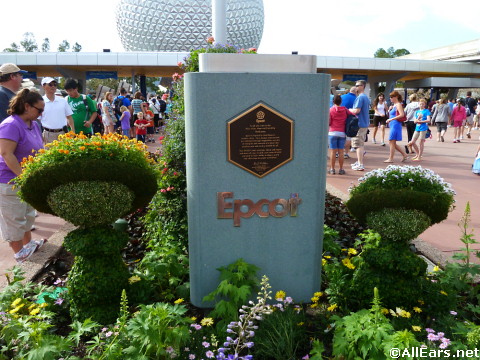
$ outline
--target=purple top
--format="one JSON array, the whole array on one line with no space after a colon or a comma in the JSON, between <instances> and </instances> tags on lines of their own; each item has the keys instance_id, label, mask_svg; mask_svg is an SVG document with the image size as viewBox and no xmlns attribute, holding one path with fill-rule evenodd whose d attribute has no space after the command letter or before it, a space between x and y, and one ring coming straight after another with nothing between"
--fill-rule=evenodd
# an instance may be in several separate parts
<instances>
[{"instance_id":1,"label":"purple top","mask_svg":"<svg viewBox=\"0 0 480 360\"><path fill-rule=\"evenodd\" d=\"M122 121L121 120L121 125L122 129L130 129L130 119L131 115L129 111L126 111L122 114L124 115Z\"/></svg>"},{"instance_id":2,"label":"purple top","mask_svg":"<svg viewBox=\"0 0 480 360\"><path fill-rule=\"evenodd\" d=\"M28 158L29 155L33 155L32 149L37 151L43 147L42 136L38 125L36 121L32 121L32 125L30 129L25 122L17 115L12 115L5 119L0 125L0 139L8 139L16 142L17 146L14 153L19 163L25 158ZM0 156L0 183L8 183L17 176L12 172L5 162L2 156Z\"/></svg>"}]
</instances>

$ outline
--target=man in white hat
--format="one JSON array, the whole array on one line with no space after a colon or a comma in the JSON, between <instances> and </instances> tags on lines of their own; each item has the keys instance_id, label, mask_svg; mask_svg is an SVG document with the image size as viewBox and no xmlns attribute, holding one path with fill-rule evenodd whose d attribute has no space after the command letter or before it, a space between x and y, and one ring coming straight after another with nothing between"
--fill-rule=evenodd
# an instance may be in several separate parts
<instances>
[{"instance_id":1,"label":"man in white hat","mask_svg":"<svg viewBox=\"0 0 480 360\"><path fill-rule=\"evenodd\" d=\"M65 133L67 129L67 122L71 129L75 131L73 118L72 116L73 112L67 101L63 97L54 95L56 94L58 83L53 77L46 77L42 79L41 84L45 92L43 98L45 102L45 106L44 111L39 119L41 120L43 131L42 135L44 144L51 142L58 139L58 136Z\"/></svg>"},{"instance_id":2,"label":"man in white hat","mask_svg":"<svg viewBox=\"0 0 480 360\"><path fill-rule=\"evenodd\" d=\"M23 79L23 75L26 71L19 69L15 64L11 63L6 63L0 66L0 122L1 122L8 117L7 111L9 107L9 103L11 99L16 93L20 89Z\"/></svg>"}]
</instances>

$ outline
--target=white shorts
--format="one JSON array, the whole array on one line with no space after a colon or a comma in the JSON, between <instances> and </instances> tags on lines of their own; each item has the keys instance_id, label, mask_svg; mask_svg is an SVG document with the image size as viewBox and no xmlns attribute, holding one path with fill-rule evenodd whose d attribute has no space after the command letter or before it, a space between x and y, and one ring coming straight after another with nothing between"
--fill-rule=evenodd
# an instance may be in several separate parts
<instances>
[{"instance_id":1,"label":"white shorts","mask_svg":"<svg viewBox=\"0 0 480 360\"><path fill-rule=\"evenodd\" d=\"M114 122L108 119L106 115L104 115L106 114L102 115L102 121L104 126L113 126L114 124Z\"/></svg>"},{"instance_id":2,"label":"white shorts","mask_svg":"<svg viewBox=\"0 0 480 360\"><path fill-rule=\"evenodd\" d=\"M11 184L0 183L0 236L2 240L9 242L19 241L23 239L25 232L30 231L35 219L35 212L34 208L20 199L17 194L18 189L13 190Z\"/></svg>"},{"instance_id":3,"label":"white shorts","mask_svg":"<svg viewBox=\"0 0 480 360\"><path fill-rule=\"evenodd\" d=\"M472 113L471 115L467 116L466 121L467 124L469 125L473 125L474 121L473 119L474 117Z\"/></svg>"}]
</instances>

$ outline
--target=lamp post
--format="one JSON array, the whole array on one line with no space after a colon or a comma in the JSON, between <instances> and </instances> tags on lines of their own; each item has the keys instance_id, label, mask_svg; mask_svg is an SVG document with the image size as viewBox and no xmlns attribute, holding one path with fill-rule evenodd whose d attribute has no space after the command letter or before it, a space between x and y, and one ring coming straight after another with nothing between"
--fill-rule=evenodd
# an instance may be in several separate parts
<instances>
[{"instance_id":1,"label":"lamp post","mask_svg":"<svg viewBox=\"0 0 480 360\"><path fill-rule=\"evenodd\" d=\"M226 0L212 0L212 35L215 39L215 43L226 44L227 42L226 14Z\"/></svg>"}]
</instances>

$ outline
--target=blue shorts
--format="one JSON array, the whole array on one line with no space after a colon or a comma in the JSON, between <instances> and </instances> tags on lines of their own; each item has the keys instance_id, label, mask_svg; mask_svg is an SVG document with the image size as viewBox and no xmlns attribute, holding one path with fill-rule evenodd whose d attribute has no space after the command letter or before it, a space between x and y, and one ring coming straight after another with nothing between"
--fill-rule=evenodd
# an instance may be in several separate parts
<instances>
[{"instance_id":1,"label":"blue shorts","mask_svg":"<svg viewBox=\"0 0 480 360\"><path fill-rule=\"evenodd\" d=\"M329 148L332 149L344 149L346 140L346 137L341 137L337 136L329 135Z\"/></svg>"}]
</instances>

